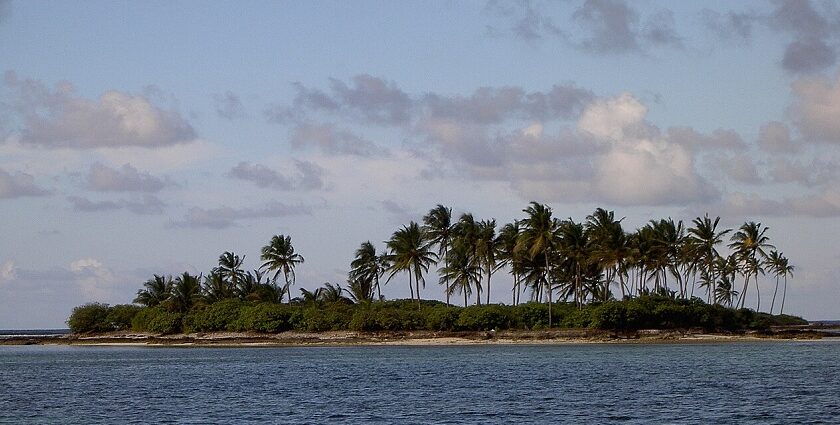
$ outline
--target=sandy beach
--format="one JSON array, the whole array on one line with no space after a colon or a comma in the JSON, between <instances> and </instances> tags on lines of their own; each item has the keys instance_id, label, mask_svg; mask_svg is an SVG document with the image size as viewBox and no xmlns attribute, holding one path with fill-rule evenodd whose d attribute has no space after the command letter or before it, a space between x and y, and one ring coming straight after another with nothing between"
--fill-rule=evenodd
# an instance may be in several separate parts
<instances>
[{"instance_id":1,"label":"sandy beach","mask_svg":"<svg viewBox=\"0 0 840 425\"><path fill-rule=\"evenodd\" d=\"M298 332L285 332L273 334L226 332L162 335L126 332L90 335L32 336L8 337L0 340L0 345L83 345L106 346L336 346L365 346L388 345L415 346L495 344L503 345L522 344L618 344L659 343L713 343L747 341L800 340L838 339L837 335L808 328L786 328L762 332L726 333L705 333L701 331L645 330L629 333L622 333L585 329L562 329L546 331L509 331L447 332L418 331L406 332L361 332L343 331L314 333Z\"/></svg>"}]
</instances>

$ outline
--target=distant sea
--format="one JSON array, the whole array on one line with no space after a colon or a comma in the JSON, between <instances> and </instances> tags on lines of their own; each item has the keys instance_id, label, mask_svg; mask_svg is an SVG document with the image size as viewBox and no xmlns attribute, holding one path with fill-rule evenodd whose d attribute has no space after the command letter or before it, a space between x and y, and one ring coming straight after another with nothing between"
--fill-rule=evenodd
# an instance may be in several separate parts
<instances>
[{"instance_id":1,"label":"distant sea","mask_svg":"<svg viewBox=\"0 0 840 425\"><path fill-rule=\"evenodd\" d=\"M744 424L837 424L840 419L840 339L809 342L784 341L684 344L625 344L432 346L294 347L250 348L177 347L0 346L0 423L18 424L37 423L86 424L141 423L228 424L297 423L353 424L470 423L702 424L717 423Z\"/></svg>"}]
</instances>

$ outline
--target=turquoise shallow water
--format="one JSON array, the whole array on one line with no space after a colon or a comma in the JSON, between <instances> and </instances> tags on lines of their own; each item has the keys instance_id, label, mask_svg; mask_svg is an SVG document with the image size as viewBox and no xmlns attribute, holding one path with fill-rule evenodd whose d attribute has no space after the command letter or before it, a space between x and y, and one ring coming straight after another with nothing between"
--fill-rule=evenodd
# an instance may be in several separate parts
<instances>
[{"instance_id":1,"label":"turquoise shallow water","mask_svg":"<svg viewBox=\"0 0 840 425\"><path fill-rule=\"evenodd\" d=\"M840 341L705 344L416 347L191 348L0 346L0 423L110 424L115 423L448 423L614 423L745 424L840 423Z\"/></svg>"}]
</instances>

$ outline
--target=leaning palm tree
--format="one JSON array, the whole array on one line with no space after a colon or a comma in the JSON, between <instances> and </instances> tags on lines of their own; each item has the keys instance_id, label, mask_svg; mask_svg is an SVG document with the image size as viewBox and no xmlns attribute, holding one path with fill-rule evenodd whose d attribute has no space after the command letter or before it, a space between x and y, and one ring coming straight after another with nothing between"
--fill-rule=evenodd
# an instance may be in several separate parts
<instances>
[{"instance_id":1,"label":"leaning palm tree","mask_svg":"<svg viewBox=\"0 0 840 425\"><path fill-rule=\"evenodd\" d=\"M413 221L401 229L394 232L390 240L386 242L389 252L389 258L391 262L389 280L397 273L403 271L407 272L409 279L409 286L414 300L414 289L412 289L412 277L416 288L418 309L420 309L420 288L421 282L425 288L425 281L422 274L427 272L431 264L435 264L438 257L430 248L429 242L425 239L423 231L417 223Z\"/></svg>"},{"instance_id":2,"label":"leaning palm tree","mask_svg":"<svg viewBox=\"0 0 840 425\"><path fill-rule=\"evenodd\" d=\"M694 227L688 229L689 237L694 248L694 254L702 260L698 261L704 265L702 272L706 273L710 283L708 289L708 301L711 305L713 297L715 282L716 280L714 266L716 260L720 255L715 247L723 242L723 237L733 229L726 229L718 231L717 227L720 220L720 216L711 221L707 213L702 219L698 217L693 220Z\"/></svg>"},{"instance_id":3,"label":"leaning palm tree","mask_svg":"<svg viewBox=\"0 0 840 425\"><path fill-rule=\"evenodd\" d=\"M482 265L482 258L480 250L481 226L480 222L476 221L474 217L471 213L463 213L460 217L454 228L454 235L452 243L453 247L456 245L463 246L465 252L474 263L480 268ZM481 281L474 282L474 288L476 295L476 305L480 305L482 288Z\"/></svg>"},{"instance_id":4,"label":"leaning palm tree","mask_svg":"<svg viewBox=\"0 0 840 425\"><path fill-rule=\"evenodd\" d=\"M762 227L761 223L751 222L744 223L732 236L729 247L738 254L739 259L742 264L742 272L745 277L745 283L740 295L740 307L744 308L746 294L750 277L755 277L755 285L758 298L757 311L760 311L760 294L758 284L758 275L764 271L761 266L761 262L767 255L764 249L774 249L775 247L769 243L769 237L765 235L769 228Z\"/></svg>"},{"instance_id":5,"label":"leaning palm tree","mask_svg":"<svg viewBox=\"0 0 840 425\"><path fill-rule=\"evenodd\" d=\"M211 304L221 300L234 297L234 293L218 269L214 268L204 279L204 283L201 290L204 300Z\"/></svg>"},{"instance_id":6,"label":"leaning palm tree","mask_svg":"<svg viewBox=\"0 0 840 425\"><path fill-rule=\"evenodd\" d=\"M136 297L133 302L148 307L154 307L164 302L170 297L172 285L172 279L173 278L155 274L153 278L146 281L143 285L145 289L139 290Z\"/></svg>"},{"instance_id":7,"label":"leaning palm tree","mask_svg":"<svg viewBox=\"0 0 840 425\"><path fill-rule=\"evenodd\" d=\"M273 236L268 245L264 246L261 251L262 268L274 273L272 280L275 285L280 272L283 273L285 282L284 291L288 294L289 300L291 304L290 286L295 283L295 269L296 265L304 263L304 257L297 253L292 245L290 236L278 235Z\"/></svg>"},{"instance_id":8,"label":"leaning palm tree","mask_svg":"<svg viewBox=\"0 0 840 425\"><path fill-rule=\"evenodd\" d=\"M569 269L569 281L573 281L571 293L578 308L582 308L583 298L583 271L589 265L590 253L590 247L587 232L583 224L574 222L570 219L561 222L558 228L558 236L559 248L564 253L565 262ZM609 300L609 287L607 282L604 287L595 293L593 297L595 300L604 301Z\"/></svg>"},{"instance_id":9,"label":"leaning palm tree","mask_svg":"<svg viewBox=\"0 0 840 425\"><path fill-rule=\"evenodd\" d=\"M544 256L544 283L548 299L549 313L549 327L552 327L552 293L550 260L556 249L558 242L557 230L558 221L552 217L551 207L535 202L531 202L530 206L523 210L527 216L523 221L524 228L517 242L517 250L524 252L533 260L539 256Z\"/></svg>"},{"instance_id":10,"label":"leaning palm tree","mask_svg":"<svg viewBox=\"0 0 840 425\"><path fill-rule=\"evenodd\" d=\"M478 223L478 229L476 250L478 263L484 271L487 277L486 286L486 294L487 304L490 305L490 282L492 274L497 270L496 252L497 250L495 244L496 239L495 230L496 222L494 218L490 220L483 220Z\"/></svg>"},{"instance_id":11,"label":"leaning palm tree","mask_svg":"<svg viewBox=\"0 0 840 425\"><path fill-rule=\"evenodd\" d=\"M374 285L371 280L361 277L351 277L348 281L348 294L351 300L356 303L368 303L374 300Z\"/></svg>"},{"instance_id":12,"label":"leaning palm tree","mask_svg":"<svg viewBox=\"0 0 840 425\"><path fill-rule=\"evenodd\" d=\"M438 256L446 261L448 251L450 247L454 233L455 227L452 221L452 209L439 204L435 208L431 209L423 218L424 226L424 231L429 243L438 246ZM448 280L444 280L440 282L445 286L446 300L447 304L450 304L450 290Z\"/></svg>"}]
</instances>

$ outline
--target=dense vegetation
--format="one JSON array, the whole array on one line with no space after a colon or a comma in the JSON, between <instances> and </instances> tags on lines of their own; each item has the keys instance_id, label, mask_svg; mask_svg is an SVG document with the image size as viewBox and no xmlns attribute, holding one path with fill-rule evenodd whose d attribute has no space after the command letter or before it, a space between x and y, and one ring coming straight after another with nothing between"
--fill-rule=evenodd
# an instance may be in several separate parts
<instances>
[{"instance_id":1,"label":"dense vegetation","mask_svg":"<svg viewBox=\"0 0 840 425\"><path fill-rule=\"evenodd\" d=\"M330 282L312 292L301 288L299 297L292 298L290 288L295 282L295 268L305 261L295 250L288 235L275 235L261 251L261 268L249 272L242 269L244 257L228 251L219 256L218 265L205 275L184 273L176 277L157 275L144 283L132 305L108 306L94 303L76 308L67 322L73 332L98 332L130 329L157 333L227 331L420 330L538 329L556 326L627 330L647 328L702 328L710 330L760 329L768 326L802 321L782 314L787 290L787 279L794 270L788 259L773 246L762 223L746 222L738 230L718 228L720 218L696 217L690 227L672 219L653 220L632 232L625 231L613 212L598 208L581 223L554 218L550 207L534 202L524 209L525 217L497 228L495 219L477 220L467 212L454 221L451 209L438 205L422 218L423 225L413 221L394 232L381 253L370 240L360 245L350 266L346 288ZM744 308L750 283L755 290L760 311L759 276L775 277L774 295L768 315ZM511 305L490 304L491 278L502 269L510 272ZM381 289L399 273L407 274L411 300L386 301ZM420 295L432 266L438 266L438 278L447 302L423 301ZM784 281L777 316L773 316L781 277ZM450 305L452 295L463 299L463 308ZM741 292L735 289L739 275L744 280ZM728 255L720 253L729 234ZM529 293L530 301L520 301L523 293Z\"/></svg>"}]
</instances>

